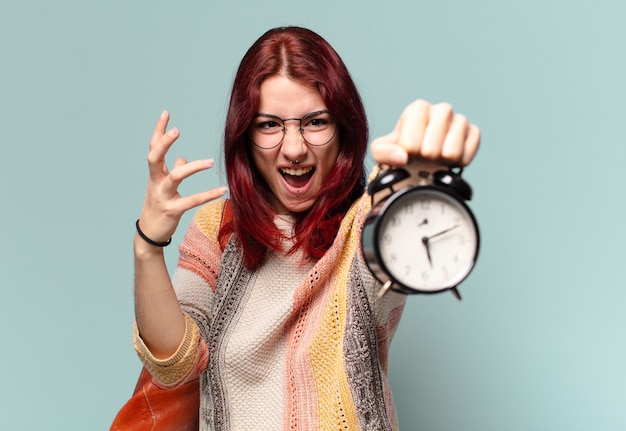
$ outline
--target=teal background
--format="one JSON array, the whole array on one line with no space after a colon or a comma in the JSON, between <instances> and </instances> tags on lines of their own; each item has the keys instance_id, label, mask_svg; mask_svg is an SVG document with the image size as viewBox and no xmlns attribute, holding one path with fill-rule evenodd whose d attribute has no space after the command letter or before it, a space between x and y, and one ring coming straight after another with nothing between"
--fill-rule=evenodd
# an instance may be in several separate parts
<instances>
[{"instance_id":1,"label":"teal background","mask_svg":"<svg viewBox=\"0 0 626 431\"><path fill-rule=\"evenodd\" d=\"M268 28L289 23L310 27L331 42L348 65L367 105L372 137L390 132L403 107L416 98L448 102L482 128L483 142L477 158L464 174L476 190L472 204L483 233L478 267L461 287L462 303L449 294L410 297L391 352L390 373L402 429L435 431L626 430L626 361L624 256L624 193L626 62L624 53L626 2L533 0L522 1L370 1L266 2L153 1L0 0L0 167L2 247L0 254L0 430L105 430L132 391L140 365L132 349L132 237L147 178L145 158L152 127L162 109L168 109L182 136L172 153L191 159L220 156L219 145L234 70L248 46ZM181 189L186 194L224 183L221 160L216 168L189 181ZM168 249L168 265L175 266L176 248Z\"/></svg>"}]
</instances>

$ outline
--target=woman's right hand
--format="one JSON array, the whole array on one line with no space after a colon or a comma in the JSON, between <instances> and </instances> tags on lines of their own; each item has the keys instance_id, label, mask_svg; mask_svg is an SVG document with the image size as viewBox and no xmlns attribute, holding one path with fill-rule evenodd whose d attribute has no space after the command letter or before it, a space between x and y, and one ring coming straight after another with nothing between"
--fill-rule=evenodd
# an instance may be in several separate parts
<instances>
[{"instance_id":1,"label":"woman's right hand","mask_svg":"<svg viewBox=\"0 0 626 431\"><path fill-rule=\"evenodd\" d=\"M150 150L147 158L149 167L149 177L145 199L140 216L140 228L147 237L157 242L167 241L173 235L184 212L188 210L223 196L227 191L226 187L220 187L183 197L178 192L178 187L183 180L198 172L211 168L214 164L212 159L189 162L182 158L177 159L172 169L168 170L165 160L165 155L179 136L179 130L175 128L166 131L170 113L164 110L156 124L150 143ZM144 242L149 247L156 248Z\"/></svg>"}]
</instances>

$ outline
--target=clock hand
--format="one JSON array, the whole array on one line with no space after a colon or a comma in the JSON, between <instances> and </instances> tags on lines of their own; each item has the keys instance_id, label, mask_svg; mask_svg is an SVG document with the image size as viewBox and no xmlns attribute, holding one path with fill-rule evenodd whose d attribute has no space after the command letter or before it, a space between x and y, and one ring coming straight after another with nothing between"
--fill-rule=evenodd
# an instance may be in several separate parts
<instances>
[{"instance_id":1,"label":"clock hand","mask_svg":"<svg viewBox=\"0 0 626 431\"><path fill-rule=\"evenodd\" d=\"M429 238L427 237L423 237L422 239L422 243L423 243L426 249L428 260L432 269L433 264L432 263L432 258L430 253L429 244Z\"/></svg>"},{"instance_id":2,"label":"clock hand","mask_svg":"<svg viewBox=\"0 0 626 431\"><path fill-rule=\"evenodd\" d=\"M458 224L439 232L427 238L427 241L436 237L444 234L459 227L459 225ZM424 243L424 238L423 241Z\"/></svg>"},{"instance_id":3,"label":"clock hand","mask_svg":"<svg viewBox=\"0 0 626 431\"><path fill-rule=\"evenodd\" d=\"M437 237L459 227L459 225L458 224L439 232L429 237L424 236L423 238L422 236L422 242L424 245L426 249L428 260L431 266L432 269L433 266L432 259L430 251L429 244L430 239ZM427 222L426 218L424 222Z\"/></svg>"}]
</instances>

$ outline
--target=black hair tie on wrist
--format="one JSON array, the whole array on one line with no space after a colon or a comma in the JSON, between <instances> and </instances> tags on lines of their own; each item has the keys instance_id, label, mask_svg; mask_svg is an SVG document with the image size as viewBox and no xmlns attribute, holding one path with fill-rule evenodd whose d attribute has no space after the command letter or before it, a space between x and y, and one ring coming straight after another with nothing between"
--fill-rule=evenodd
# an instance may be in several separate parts
<instances>
[{"instance_id":1,"label":"black hair tie on wrist","mask_svg":"<svg viewBox=\"0 0 626 431\"><path fill-rule=\"evenodd\" d=\"M139 219L137 219L136 224L136 229L140 237L147 242L152 245L158 247L164 247L168 246L171 242L172 238L170 236L170 239L164 242L157 242L149 238L144 234L140 228L139 223Z\"/></svg>"}]
</instances>

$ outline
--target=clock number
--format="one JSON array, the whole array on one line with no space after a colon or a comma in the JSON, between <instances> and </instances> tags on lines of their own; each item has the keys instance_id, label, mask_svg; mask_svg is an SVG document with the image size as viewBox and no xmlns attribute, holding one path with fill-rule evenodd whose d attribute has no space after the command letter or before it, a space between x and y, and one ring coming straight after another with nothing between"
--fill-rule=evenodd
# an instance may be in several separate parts
<instances>
[{"instance_id":1,"label":"clock number","mask_svg":"<svg viewBox=\"0 0 626 431\"><path fill-rule=\"evenodd\" d=\"M449 272L447 267L445 266L443 266L442 269L443 274L446 279L449 277Z\"/></svg>"},{"instance_id":2,"label":"clock number","mask_svg":"<svg viewBox=\"0 0 626 431\"><path fill-rule=\"evenodd\" d=\"M393 227L396 227L400 225L402 219L396 215L394 215L390 220Z\"/></svg>"}]
</instances>

